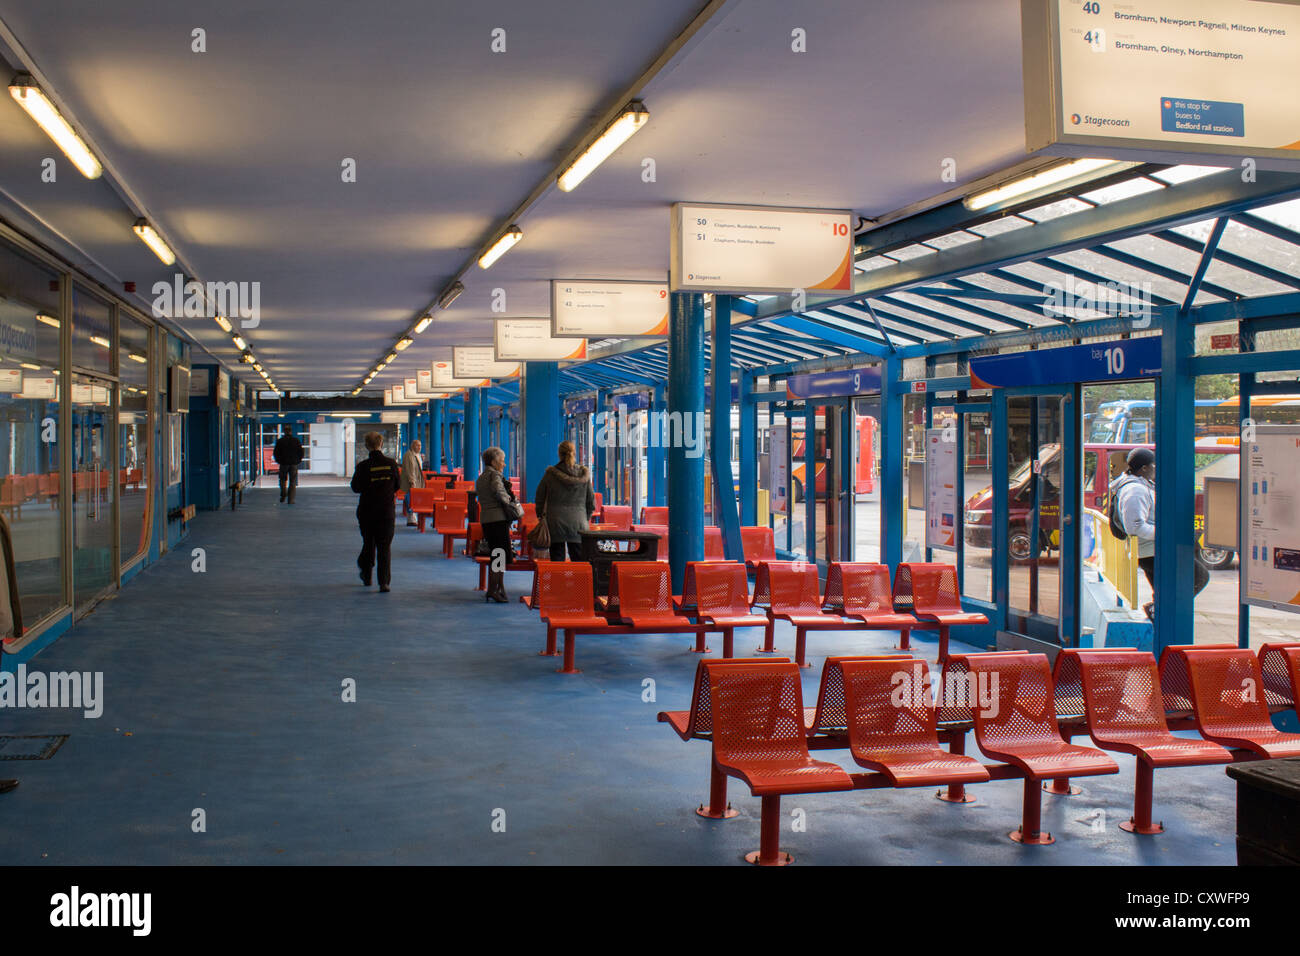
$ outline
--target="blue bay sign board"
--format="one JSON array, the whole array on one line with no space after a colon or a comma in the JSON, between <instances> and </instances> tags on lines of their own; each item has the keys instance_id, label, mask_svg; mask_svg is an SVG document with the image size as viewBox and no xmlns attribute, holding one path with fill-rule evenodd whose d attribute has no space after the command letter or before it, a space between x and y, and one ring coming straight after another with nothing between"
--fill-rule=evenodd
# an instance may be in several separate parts
<instances>
[{"instance_id":1,"label":"blue bay sign board","mask_svg":"<svg viewBox=\"0 0 1300 956\"><path fill-rule=\"evenodd\" d=\"M1067 384L1156 377L1161 371L1161 338L1154 336L1081 345L971 358L969 366L972 387L1011 387Z\"/></svg>"},{"instance_id":2,"label":"blue bay sign board","mask_svg":"<svg viewBox=\"0 0 1300 956\"><path fill-rule=\"evenodd\" d=\"M789 399L833 398L880 392L882 380L881 370L878 365L864 368L828 372L793 375L786 380L786 394Z\"/></svg>"}]
</instances>

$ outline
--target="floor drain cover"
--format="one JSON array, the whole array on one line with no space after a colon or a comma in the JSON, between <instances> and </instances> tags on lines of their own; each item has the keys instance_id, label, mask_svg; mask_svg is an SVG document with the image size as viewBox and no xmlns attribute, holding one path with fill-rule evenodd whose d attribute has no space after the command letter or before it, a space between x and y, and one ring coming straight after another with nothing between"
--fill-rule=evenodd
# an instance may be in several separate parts
<instances>
[{"instance_id":1,"label":"floor drain cover","mask_svg":"<svg viewBox=\"0 0 1300 956\"><path fill-rule=\"evenodd\" d=\"M67 740L69 735L35 736L0 736L0 761L31 760L48 760Z\"/></svg>"}]
</instances>

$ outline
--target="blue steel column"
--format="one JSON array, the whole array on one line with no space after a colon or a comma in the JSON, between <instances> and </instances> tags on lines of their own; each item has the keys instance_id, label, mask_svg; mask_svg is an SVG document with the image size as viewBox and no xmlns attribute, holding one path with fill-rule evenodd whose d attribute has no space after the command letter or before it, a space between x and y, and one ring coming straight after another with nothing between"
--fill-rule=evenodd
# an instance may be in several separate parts
<instances>
[{"instance_id":1,"label":"blue steel column","mask_svg":"<svg viewBox=\"0 0 1300 956\"><path fill-rule=\"evenodd\" d=\"M650 489L648 504L655 506L664 506L666 501L665 451L662 442L662 426L665 407L665 387L661 382L654 385L651 404L650 425L648 430L647 467Z\"/></svg>"},{"instance_id":2,"label":"blue steel column","mask_svg":"<svg viewBox=\"0 0 1300 956\"><path fill-rule=\"evenodd\" d=\"M480 405L480 434L479 447L480 453L488 447L492 447L495 443L492 437L492 429L490 417L490 403L488 389L480 389L481 396ZM476 473L480 470L480 465L476 465L475 469Z\"/></svg>"},{"instance_id":3,"label":"blue steel column","mask_svg":"<svg viewBox=\"0 0 1300 956\"><path fill-rule=\"evenodd\" d=\"M754 376L742 370L739 382L739 453L740 521L742 526L751 527L757 525L757 489L758 485L757 444L758 426L757 403L753 397Z\"/></svg>"},{"instance_id":4,"label":"blue steel column","mask_svg":"<svg viewBox=\"0 0 1300 956\"><path fill-rule=\"evenodd\" d=\"M701 444L704 413L704 335L705 327L703 295L698 293L672 293L668 342L669 376L667 394L667 409L670 423L677 422L682 428L673 428L667 455L668 465L667 493L669 512L669 555L674 593L682 593L686 563L702 559L704 527L703 508L704 463L702 447L688 448L682 438L688 435Z\"/></svg>"},{"instance_id":5,"label":"blue steel column","mask_svg":"<svg viewBox=\"0 0 1300 956\"><path fill-rule=\"evenodd\" d=\"M714 295L711 373L711 428L710 454L714 488L713 515L722 532L725 554L729 560L744 560L740 534L740 527L730 459L731 441L731 295Z\"/></svg>"},{"instance_id":6,"label":"blue steel column","mask_svg":"<svg viewBox=\"0 0 1300 956\"><path fill-rule=\"evenodd\" d=\"M482 402L481 390L477 388L466 389L463 432L463 474L466 480L475 480L480 469L480 409Z\"/></svg>"},{"instance_id":7,"label":"blue steel column","mask_svg":"<svg viewBox=\"0 0 1300 956\"><path fill-rule=\"evenodd\" d=\"M443 412L444 400L437 399L430 402L430 443L427 455L431 470L438 471L443 471L442 457L443 453Z\"/></svg>"},{"instance_id":8,"label":"blue steel column","mask_svg":"<svg viewBox=\"0 0 1300 956\"><path fill-rule=\"evenodd\" d=\"M520 409L521 417L519 427L520 455L522 466L521 484L524 500L534 501L535 490L547 467L555 461L556 449L561 439L559 384L558 364L553 362L526 362L520 384Z\"/></svg>"},{"instance_id":9,"label":"blue steel column","mask_svg":"<svg viewBox=\"0 0 1300 956\"><path fill-rule=\"evenodd\" d=\"M1193 602L1190 595L1195 548L1194 511L1194 379L1186 370L1186 361L1194 351L1194 325L1182 309L1164 318L1161 342L1161 374L1157 382L1156 433L1156 489L1155 520L1156 530L1154 654L1158 657L1166 646L1193 642L1194 635Z\"/></svg>"},{"instance_id":10,"label":"blue steel column","mask_svg":"<svg viewBox=\"0 0 1300 956\"><path fill-rule=\"evenodd\" d=\"M880 499L881 545L883 561L894 571L901 561L904 536L903 522L904 464L905 425L904 418L904 390L900 381L902 374L902 359L894 353L884 359L881 395L881 494Z\"/></svg>"},{"instance_id":11,"label":"blue steel column","mask_svg":"<svg viewBox=\"0 0 1300 956\"><path fill-rule=\"evenodd\" d=\"M607 504L616 504L607 486L608 450L608 443L613 440L612 430L613 424L609 408L609 389L597 389L592 424L592 441L593 481L594 491L602 495L602 501ZM601 435L606 437L603 445L601 439Z\"/></svg>"},{"instance_id":12,"label":"blue steel column","mask_svg":"<svg viewBox=\"0 0 1300 956\"><path fill-rule=\"evenodd\" d=\"M1252 398L1256 381L1255 373L1241 373L1238 378L1239 406L1239 437L1244 435L1246 424L1252 417ZM1241 648L1249 648L1250 605L1240 601L1240 592L1237 597L1238 605L1238 643ZM1239 352L1254 351L1254 333L1247 322L1241 322L1239 328ZM1239 550L1244 541L1244 529L1238 528L1238 544ZM1245 442L1241 441L1239 455L1244 453ZM1238 564L1240 569L1241 560L1239 551Z\"/></svg>"},{"instance_id":13,"label":"blue steel column","mask_svg":"<svg viewBox=\"0 0 1300 956\"><path fill-rule=\"evenodd\" d=\"M816 407L815 400L805 398L804 415L805 419L804 434L804 457L803 506L805 527L805 551L808 562L816 562L816 524L817 520L816 507L816 444L815 427Z\"/></svg>"}]
</instances>

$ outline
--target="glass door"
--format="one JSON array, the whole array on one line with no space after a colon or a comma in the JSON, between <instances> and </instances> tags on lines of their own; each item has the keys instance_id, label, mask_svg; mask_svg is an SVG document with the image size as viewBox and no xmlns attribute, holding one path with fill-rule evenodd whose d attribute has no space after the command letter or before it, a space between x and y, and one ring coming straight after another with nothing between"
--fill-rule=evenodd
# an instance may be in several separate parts
<instances>
[{"instance_id":1,"label":"glass door","mask_svg":"<svg viewBox=\"0 0 1300 956\"><path fill-rule=\"evenodd\" d=\"M74 608L79 613L89 609L96 599L116 584L115 537L119 479L109 444L112 426L113 383L81 375L73 375L71 383L73 548L73 582Z\"/></svg>"},{"instance_id":2,"label":"glass door","mask_svg":"<svg viewBox=\"0 0 1300 956\"><path fill-rule=\"evenodd\" d=\"M1007 391L1005 420L1008 484L999 491L995 519L1005 524L1007 545L1006 555L1008 627L1013 631L1067 645L1073 644L1076 624L1077 537L1073 524L1079 508L1078 412L1073 389L1057 390Z\"/></svg>"}]
</instances>

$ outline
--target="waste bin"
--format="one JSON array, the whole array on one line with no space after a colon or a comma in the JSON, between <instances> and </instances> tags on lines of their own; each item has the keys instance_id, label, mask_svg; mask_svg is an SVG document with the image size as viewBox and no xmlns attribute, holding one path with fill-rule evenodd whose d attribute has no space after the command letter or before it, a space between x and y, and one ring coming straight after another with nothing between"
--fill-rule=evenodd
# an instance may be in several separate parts
<instances>
[{"instance_id":1,"label":"waste bin","mask_svg":"<svg viewBox=\"0 0 1300 956\"><path fill-rule=\"evenodd\" d=\"M582 532L581 537L582 560L591 564L593 572L593 590L597 597L608 595L610 567L614 561L658 561L658 551L659 535L652 533L610 529Z\"/></svg>"}]
</instances>

